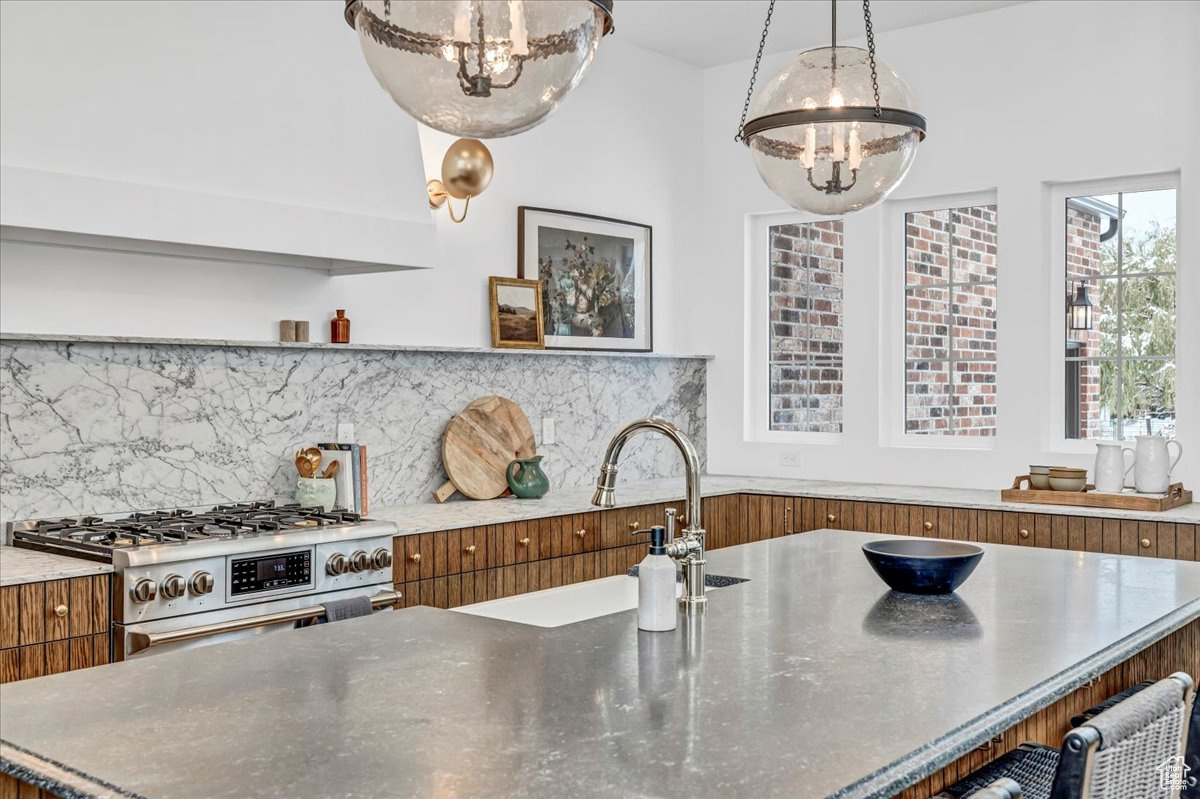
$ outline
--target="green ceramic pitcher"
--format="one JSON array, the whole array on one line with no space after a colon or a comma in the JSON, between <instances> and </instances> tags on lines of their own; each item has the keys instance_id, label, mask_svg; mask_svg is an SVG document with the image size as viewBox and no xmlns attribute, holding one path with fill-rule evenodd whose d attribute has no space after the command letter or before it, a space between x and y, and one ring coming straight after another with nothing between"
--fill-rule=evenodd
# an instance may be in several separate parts
<instances>
[{"instance_id":1,"label":"green ceramic pitcher","mask_svg":"<svg viewBox=\"0 0 1200 799\"><path fill-rule=\"evenodd\" d=\"M544 496L549 490L548 478L542 470L540 464L543 456L538 455L530 458L513 460L508 466L506 472L506 477L508 485L516 497L526 499L535 499Z\"/></svg>"}]
</instances>

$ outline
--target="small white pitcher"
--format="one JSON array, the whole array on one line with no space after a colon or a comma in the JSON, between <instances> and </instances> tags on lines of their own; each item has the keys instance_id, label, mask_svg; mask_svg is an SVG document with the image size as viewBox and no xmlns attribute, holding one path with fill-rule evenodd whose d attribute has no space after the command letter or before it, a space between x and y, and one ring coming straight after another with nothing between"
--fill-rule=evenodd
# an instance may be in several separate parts
<instances>
[{"instance_id":1,"label":"small white pitcher","mask_svg":"<svg viewBox=\"0 0 1200 799\"><path fill-rule=\"evenodd\" d=\"M1099 492L1118 493L1122 491L1125 485L1125 480L1129 472L1136 465L1136 456L1133 448L1123 447L1123 442L1117 441L1099 441L1097 445L1097 451L1093 473L1095 490ZM1125 452L1135 456L1135 460L1126 468L1124 456Z\"/></svg>"},{"instance_id":2,"label":"small white pitcher","mask_svg":"<svg viewBox=\"0 0 1200 799\"><path fill-rule=\"evenodd\" d=\"M1170 484L1170 474L1182 455L1182 448L1178 441L1167 439L1161 436L1136 436L1137 443L1135 456L1134 479L1136 491L1140 493L1166 493ZM1173 444L1179 449L1173 461L1169 459L1168 444Z\"/></svg>"}]
</instances>

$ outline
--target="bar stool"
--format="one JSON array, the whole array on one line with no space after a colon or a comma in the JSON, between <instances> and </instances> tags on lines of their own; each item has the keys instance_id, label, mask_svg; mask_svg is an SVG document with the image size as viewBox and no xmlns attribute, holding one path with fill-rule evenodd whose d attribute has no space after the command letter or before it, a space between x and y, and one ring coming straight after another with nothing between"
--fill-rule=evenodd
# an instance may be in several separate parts
<instances>
[{"instance_id":1,"label":"bar stool","mask_svg":"<svg viewBox=\"0 0 1200 799\"><path fill-rule=\"evenodd\" d=\"M1187 779L1185 752L1188 716L1192 714L1192 679L1180 671L1117 702L1065 736L1061 749L1026 743L993 761L939 794L936 799L964 799L985 790L994 790L984 798L1011 796L1011 786L995 784L1004 777L1016 783L1023 799L1174 799L1181 794L1177 779L1163 771L1174 769Z\"/></svg>"},{"instance_id":2,"label":"bar stool","mask_svg":"<svg viewBox=\"0 0 1200 799\"><path fill-rule=\"evenodd\" d=\"M965 799L1023 799L1021 788L1014 780L1007 778L1001 778L970 795Z\"/></svg>"}]
</instances>

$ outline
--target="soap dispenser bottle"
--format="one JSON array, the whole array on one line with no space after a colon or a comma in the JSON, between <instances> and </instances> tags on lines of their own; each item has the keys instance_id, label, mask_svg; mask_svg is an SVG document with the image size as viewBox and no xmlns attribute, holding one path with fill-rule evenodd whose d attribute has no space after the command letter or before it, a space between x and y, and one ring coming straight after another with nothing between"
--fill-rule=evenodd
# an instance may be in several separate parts
<instances>
[{"instance_id":1,"label":"soap dispenser bottle","mask_svg":"<svg viewBox=\"0 0 1200 799\"><path fill-rule=\"evenodd\" d=\"M640 562L638 573L638 629L649 631L665 631L674 630L677 624L676 575L676 564L666 553L666 529L662 526L654 526L648 530L634 531L633 536L648 534L650 538L649 554Z\"/></svg>"}]
</instances>

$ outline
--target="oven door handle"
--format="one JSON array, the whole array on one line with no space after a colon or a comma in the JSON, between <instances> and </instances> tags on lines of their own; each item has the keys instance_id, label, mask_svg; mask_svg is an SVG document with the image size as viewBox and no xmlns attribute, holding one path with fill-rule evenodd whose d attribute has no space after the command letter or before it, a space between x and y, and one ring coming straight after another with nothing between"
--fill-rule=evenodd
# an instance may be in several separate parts
<instances>
[{"instance_id":1,"label":"oven door handle","mask_svg":"<svg viewBox=\"0 0 1200 799\"><path fill-rule=\"evenodd\" d=\"M128 632L128 654L132 655L155 646L203 638L221 634L246 630L269 625L313 619L325 615L325 609L321 604L225 622L221 622L159 633ZM372 611L394 606L402 599L402 593L386 590L371 597Z\"/></svg>"}]
</instances>

